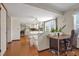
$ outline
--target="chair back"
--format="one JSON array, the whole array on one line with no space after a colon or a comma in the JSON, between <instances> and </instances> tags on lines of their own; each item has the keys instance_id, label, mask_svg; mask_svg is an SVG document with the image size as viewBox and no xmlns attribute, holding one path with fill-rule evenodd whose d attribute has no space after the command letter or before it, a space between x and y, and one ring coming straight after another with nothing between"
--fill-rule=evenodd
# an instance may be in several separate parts
<instances>
[{"instance_id":1,"label":"chair back","mask_svg":"<svg viewBox=\"0 0 79 59\"><path fill-rule=\"evenodd\" d=\"M71 46L76 47L77 45L77 37L78 35L76 31L74 30L71 31L71 35L70 42Z\"/></svg>"}]
</instances>

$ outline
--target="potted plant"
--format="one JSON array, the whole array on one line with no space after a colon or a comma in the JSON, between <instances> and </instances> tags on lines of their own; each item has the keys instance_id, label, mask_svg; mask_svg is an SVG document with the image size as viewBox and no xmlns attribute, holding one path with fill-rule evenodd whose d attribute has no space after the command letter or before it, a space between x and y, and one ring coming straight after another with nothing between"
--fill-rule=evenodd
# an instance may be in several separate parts
<instances>
[{"instance_id":1,"label":"potted plant","mask_svg":"<svg viewBox=\"0 0 79 59\"><path fill-rule=\"evenodd\" d=\"M63 25L63 26L59 28L61 29L55 28L57 29L51 28L51 34L54 35L59 35L57 34L62 35L63 34L62 31L66 26L67 25Z\"/></svg>"},{"instance_id":2,"label":"potted plant","mask_svg":"<svg viewBox=\"0 0 79 59\"><path fill-rule=\"evenodd\" d=\"M54 35L58 35L59 32L59 35L62 35L62 29L60 28L61 29L56 29L52 28L51 30L51 34Z\"/></svg>"}]
</instances>

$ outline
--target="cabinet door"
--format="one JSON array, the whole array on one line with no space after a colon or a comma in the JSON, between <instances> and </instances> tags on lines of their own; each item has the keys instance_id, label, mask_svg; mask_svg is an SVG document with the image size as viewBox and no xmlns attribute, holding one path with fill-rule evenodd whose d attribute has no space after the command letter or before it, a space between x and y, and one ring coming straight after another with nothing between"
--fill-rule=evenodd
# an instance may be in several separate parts
<instances>
[{"instance_id":1,"label":"cabinet door","mask_svg":"<svg viewBox=\"0 0 79 59\"><path fill-rule=\"evenodd\" d=\"M1 31L1 55L3 55L5 53L6 49L6 12L2 5L1 6L1 29L0 27Z\"/></svg>"}]
</instances>

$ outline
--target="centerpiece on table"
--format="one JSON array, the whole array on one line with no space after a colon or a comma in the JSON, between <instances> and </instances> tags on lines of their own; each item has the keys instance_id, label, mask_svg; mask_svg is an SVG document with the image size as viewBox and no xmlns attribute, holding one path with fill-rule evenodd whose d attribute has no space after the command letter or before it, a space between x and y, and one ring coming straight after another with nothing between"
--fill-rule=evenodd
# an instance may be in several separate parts
<instances>
[{"instance_id":1,"label":"centerpiece on table","mask_svg":"<svg viewBox=\"0 0 79 59\"><path fill-rule=\"evenodd\" d=\"M51 35L58 35L58 36L63 34L62 30L67 26L65 25L63 26L62 27L58 29L59 28L54 29L53 27L51 30Z\"/></svg>"}]
</instances>

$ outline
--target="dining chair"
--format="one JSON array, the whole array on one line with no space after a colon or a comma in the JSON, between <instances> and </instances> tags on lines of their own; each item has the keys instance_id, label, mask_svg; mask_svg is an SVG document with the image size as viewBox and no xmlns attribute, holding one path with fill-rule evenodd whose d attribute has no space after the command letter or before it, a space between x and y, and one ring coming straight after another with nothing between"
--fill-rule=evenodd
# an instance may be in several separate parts
<instances>
[{"instance_id":1,"label":"dining chair","mask_svg":"<svg viewBox=\"0 0 79 59\"><path fill-rule=\"evenodd\" d=\"M71 33L71 37L66 39L65 42L65 46L66 54L67 56L67 51L70 51L74 53L74 57L75 55L74 49L75 51L77 44L77 40L78 32L77 34L76 30L72 30Z\"/></svg>"}]
</instances>

